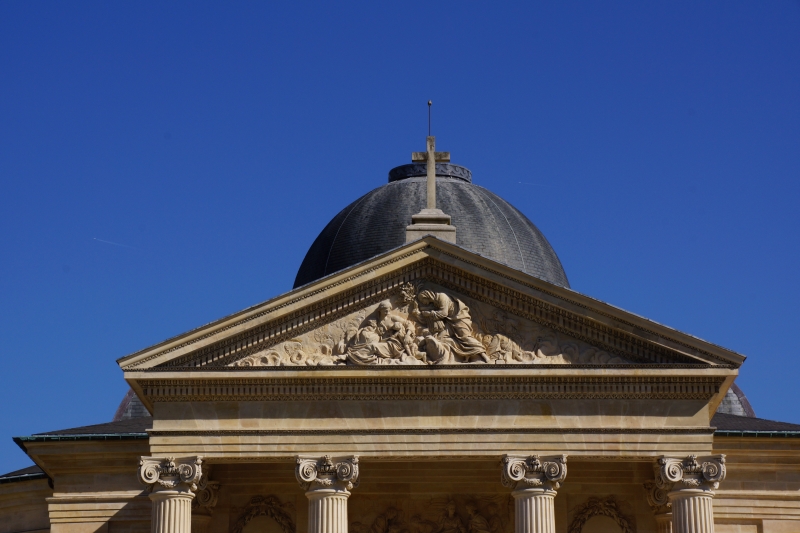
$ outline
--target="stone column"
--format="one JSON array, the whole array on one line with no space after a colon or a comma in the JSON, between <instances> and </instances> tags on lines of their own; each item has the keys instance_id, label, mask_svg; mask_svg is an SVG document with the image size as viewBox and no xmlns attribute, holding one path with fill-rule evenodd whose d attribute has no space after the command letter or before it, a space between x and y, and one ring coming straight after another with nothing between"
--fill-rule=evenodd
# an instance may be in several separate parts
<instances>
[{"instance_id":1,"label":"stone column","mask_svg":"<svg viewBox=\"0 0 800 533\"><path fill-rule=\"evenodd\" d=\"M672 511L672 525L674 533L715 533L712 500L714 492L726 475L725 456L720 455L701 457L691 455L684 459L665 457L659 457L655 482L658 488L666 492Z\"/></svg>"},{"instance_id":2,"label":"stone column","mask_svg":"<svg viewBox=\"0 0 800 533\"><path fill-rule=\"evenodd\" d=\"M652 509L655 516L657 527L657 533L673 533L672 522L672 515L668 497L668 491L659 488L654 481L648 481L644 486L648 502Z\"/></svg>"},{"instance_id":3,"label":"stone column","mask_svg":"<svg viewBox=\"0 0 800 533\"><path fill-rule=\"evenodd\" d=\"M208 529L211 521L213 509L216 505L218 498L219 482L210 480L210 470L206 468L197 484L197 489L195 492L195 497L192 503L191 526L192 533L208 533Z\"/></svg>"},{"instance_id":4,"label":"stone column","mask_svg":"<svg viewBox=\"0 0 800 533\"><path fill-rule=\"evenodd\" d=\"M141 482L148 486L149 496L153 503L151 525L151 533L191 533L191 503L202 475L202 457L165 458L141 457L138 474Z\"/></svg>"},{"instance_id":5,"label":"stone column","mask_svg":"<svg viewBox=\"0 0 800 533\"><path fill-rule=\"evenodd\" d=\"M350 495L349 491L358 486L359 468L357 456L337 457L332 458L327 455L323 457L312 457L298 456L295 474L309 501L308 516L308 533L347 533L348 529L347 506L347 501Z\"/></svg>"},{"instance_id":6,"label":"stone column","mask_svg":"<svg viewBox=\"0 0 800 533\"><path fill-rule=\"evenodd\" d=\"M501 481L504 486L513 489L512 495L515 500L515 533L555 533L554 500L556 493L567 474L566 455L547 457L541 457L534 455L527 457L505 455L503 459L503 465Z\"/></svg>"}]
</instances>

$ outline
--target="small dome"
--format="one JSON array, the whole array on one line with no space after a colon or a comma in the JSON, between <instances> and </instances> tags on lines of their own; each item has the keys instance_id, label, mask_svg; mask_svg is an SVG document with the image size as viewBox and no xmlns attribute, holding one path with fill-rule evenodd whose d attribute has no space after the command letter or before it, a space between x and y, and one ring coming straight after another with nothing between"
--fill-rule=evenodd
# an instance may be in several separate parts
<instances>
[{"instance_id":1,"label":"small dome","mask_svg":"<svg viewBox=\"0 0 800 533\"><path fill-rule=\"evenodd\" d=\"M150 414L132 389L129 389L125 396L123 398L115 413L113 420L115 422L135 418L150 417Z\"/></svg>"},{"instance_id":2,"label":"small dome","mask_svg":"<svg viewBox=\"0 0 800 533\"><path fill-rule=\"evenodd\" d=\"M471 182L471 171L458 165L436 163L437 207L449 215L456 230L456 245L559 286L569 287L567 277L556 254L544 236L525 215L497 195ZM412 222L411 217L424 207L426 202L426 164L409 164L392 169L389 174L389 183L373 190L352 203L336 215L321 232L309 249L298 271L294 286L299 287L405 244L406 227Z\"/></svg>"}]
</instances>

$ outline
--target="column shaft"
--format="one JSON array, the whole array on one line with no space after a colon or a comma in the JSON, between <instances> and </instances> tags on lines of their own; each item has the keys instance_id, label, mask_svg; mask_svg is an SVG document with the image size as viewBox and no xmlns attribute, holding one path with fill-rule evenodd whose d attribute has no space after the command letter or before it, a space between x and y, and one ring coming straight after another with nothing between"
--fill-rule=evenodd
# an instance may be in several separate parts
<instances>
[{"instance_id":1,"label":"column shaft","mask_svg":"<svg viewBox=\"0 0 800 533\"><path fill-rule=\"evenodd\" d=\"M194 495L188 491L166 490L149 494L153 503L151 525L151 533L191 533L191 502Z\"/></svg>"},{"instance_id":2,"label":"column shaft","mask_svg":"<svg viewBox=\"0 0 800 533\"><path fill-rule=\"evenodd\" d=\"M657 533L673 533L672 521L672 517L671 513L669 514L662 514L656 515Z\"/></svg>"},{"instance_id":3,"label":"column shaft","mask_svg":"<svg viewBox=\"0 0 800 533\"><path fill-rule=\"evenodd\" d=\"M308 533L347 533L348 528L347 503L349 492L330 490L316 490L305 493L309 499L308 522Z\"/></svg>"},{"instance_id":4,"label":"column shaft","mask_svg":"<svg viewBox=\"0 0 800 533\"><path fill-rule=\"evenodd\" d=\"M712 494L700 490L696 491L683 491L677 494L671 492L670 496L672 507L672 523L674 533L714 533Z\"/></svg>"},{"instance_id":5,"label":"column shaft","mask_svg":"<svg viewBox=\"0 0 800 533\"><path fill-rule=\"evenodd\" d=\"M555 533L554 504L555 491L551 491L540 489L523 489L512 493L515 499L515 533Z\"/></svg>"}]
</instances>

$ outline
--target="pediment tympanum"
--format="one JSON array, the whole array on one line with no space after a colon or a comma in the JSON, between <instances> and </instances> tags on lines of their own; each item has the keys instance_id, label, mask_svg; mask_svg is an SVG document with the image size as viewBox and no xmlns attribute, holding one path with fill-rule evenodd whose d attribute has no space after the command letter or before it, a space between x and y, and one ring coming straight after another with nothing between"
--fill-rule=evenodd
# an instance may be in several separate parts
<instances>
[{"instance_id":1,"label":"pediment tympanum","mask_svg":"<svg viewBox=\"0 0 800 533\"><path fill-rule=\"evenodd\" d=\"M745 359L738 354L517 271L437 239L428 237L226 318L119 360L124 371L211 368L235 370L242 367L351 367L483 365L623 365L630 364L689 365L739 365Z\"/></svg>"},{"instance_id":2,"label":"pediment tympanum","mask_svg":"<svg viewBox=\"0 0 800 533\"><path fill-rule=\"evenodd\" d=\"M630 361L542 325L432 283L405 283L398 291L379 303L353 312L344 317L230 363L236 367L346 365L358 366L381 365L525 364L624 364Z\"/></svg>"}]
</instances>

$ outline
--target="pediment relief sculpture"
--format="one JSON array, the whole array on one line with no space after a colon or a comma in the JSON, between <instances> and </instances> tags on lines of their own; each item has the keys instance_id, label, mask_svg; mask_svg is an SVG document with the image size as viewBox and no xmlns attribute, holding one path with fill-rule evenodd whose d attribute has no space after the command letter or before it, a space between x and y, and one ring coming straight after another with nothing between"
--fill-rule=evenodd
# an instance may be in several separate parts
<instances>
[{"instance_id":1,"label":"pediment relief sculpture","mask_svg":"<svg viewBox=\"0 0 800 533\"><path fill-rule=\"evenodd\" d=\"M496 364L625 364L629 361L526 319L511 315L487 304L464 297L433 284L416 284L407 283L398 293L374 306L356 312L304 334L233 362L230 366L328 366Z\"/></svg>"}]
</instances>

